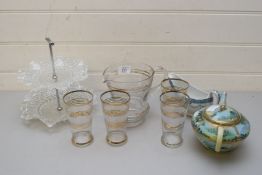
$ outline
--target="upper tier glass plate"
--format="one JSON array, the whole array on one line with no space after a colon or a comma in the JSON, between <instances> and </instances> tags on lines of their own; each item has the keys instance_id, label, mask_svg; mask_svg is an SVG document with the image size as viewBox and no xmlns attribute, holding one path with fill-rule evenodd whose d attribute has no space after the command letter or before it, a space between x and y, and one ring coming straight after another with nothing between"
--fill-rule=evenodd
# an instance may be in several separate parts
<instances>
[{"instance_id":1,"label":"upper tier glass plate","mask_svg":"<svg viewBox=\"0 0 262 175\"><path fill-rule=\"evenodd\" d=\"M58 57L56 57L54 62L57 76L57 81L55 81L52 77L53 74L52 69L51 61L48 59L45 61L38 61L40 62L33 61L30 63L30 67L27 69L19 70L18 75L18 80L22 81L24 83L29 86L31 86L34 88L48 88L52 89L55 88L60 89L64 89L68 87L74 82L81 81L87 78L88 76L88 67L81 61L73 59Z\"/></svg>"}]
</instances>

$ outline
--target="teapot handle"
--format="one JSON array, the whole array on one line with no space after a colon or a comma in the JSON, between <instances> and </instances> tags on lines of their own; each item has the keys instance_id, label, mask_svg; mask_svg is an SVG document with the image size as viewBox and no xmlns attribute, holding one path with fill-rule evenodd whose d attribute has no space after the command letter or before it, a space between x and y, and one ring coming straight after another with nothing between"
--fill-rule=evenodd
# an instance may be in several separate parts
<instances>
[{"instance_id":1,"label":"teapot handle","mask_svg":"<svg viewBox=\"0 0 262 175\"><path fill-rule=\"evenodd\" d=\"M215 150L216 152L220 152L221 150L222 143L223 139L224 129L223 127L218 127L217 137Z\"/></svg>"}]
</instances>

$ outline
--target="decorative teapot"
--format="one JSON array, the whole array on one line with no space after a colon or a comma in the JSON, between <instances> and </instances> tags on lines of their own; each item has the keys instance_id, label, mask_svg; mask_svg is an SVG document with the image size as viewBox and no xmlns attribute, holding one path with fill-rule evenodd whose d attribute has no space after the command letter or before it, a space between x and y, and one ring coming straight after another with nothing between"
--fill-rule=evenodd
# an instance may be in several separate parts
<instances>
[{"instance_id":1,"label":"decorative teapot","mask_svg":"<svg viewBox=\"0 0 262 175\"><path fill-rule=\"evenodd\" d=\"M248 121L242 114L238 112L234 109L226 105L226 96L227 96L225 92L220 94L220 99L219 104L214 104L210 106L201 109L194 113L191 124L199 141L203 144L206 148L216 152L225 152L230 151L237 147L250 133L250 125Z\"/></svg>"}]
</instances>

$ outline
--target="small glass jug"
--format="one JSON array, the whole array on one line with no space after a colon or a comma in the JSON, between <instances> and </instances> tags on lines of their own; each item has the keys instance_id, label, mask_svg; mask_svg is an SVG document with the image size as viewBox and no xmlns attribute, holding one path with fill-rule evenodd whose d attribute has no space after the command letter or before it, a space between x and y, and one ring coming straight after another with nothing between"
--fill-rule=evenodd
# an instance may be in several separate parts
<instances>
[{"instance_id":1,"label":"small glass jug","mask_svg":"<svg viewBox=\"0 0 262 175\"><path fill-rule=\"evenodd\" d=\"M104 81L110 90L121 90L129 93L131 98L130 99L130 106L128 114L128 127L134 127L144 122L145 116L148 112L150 107L147 101L147 97L152 85L153 78L155 73L155 70L150 66L146 64L140 63L118 63L120 64L115 64L108 67L103 71ZM164 72L161 66L157 71Z\"/></svg>"}]
</instances>

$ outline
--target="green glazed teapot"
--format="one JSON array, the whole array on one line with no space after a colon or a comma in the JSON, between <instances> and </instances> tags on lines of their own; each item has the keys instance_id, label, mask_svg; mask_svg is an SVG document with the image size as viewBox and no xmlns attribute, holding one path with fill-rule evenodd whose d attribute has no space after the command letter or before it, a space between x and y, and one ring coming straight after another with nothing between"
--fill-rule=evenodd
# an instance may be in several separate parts
<instances>
[{"instance_id":1,"label":"green glazed teapot","mask_svg":"<svg viewBox=\"0 0 262 175\"><path fill-rule=\"evenodd\" d=\"M238 112L234 109L226 105L226 92L222 92L220 98L219 104L214 104L210 106L203 108L198 111L194 113L191 124L198 140L203 144L206 148L216 152L225 152L230 151L237 147L250 133L250 125L248 121L242 114Z\"/></svg>"}]
</instances>

